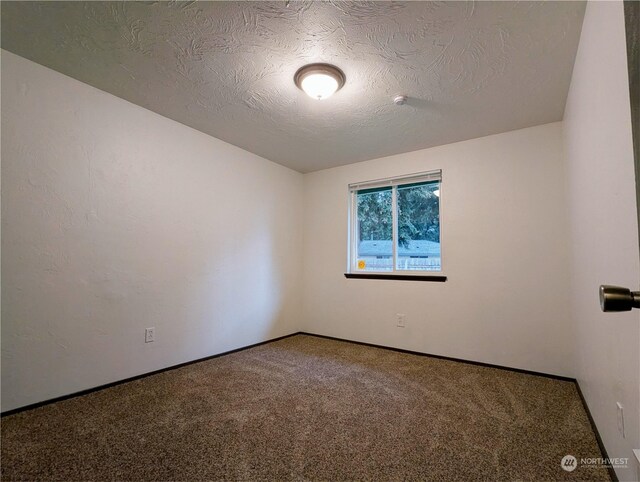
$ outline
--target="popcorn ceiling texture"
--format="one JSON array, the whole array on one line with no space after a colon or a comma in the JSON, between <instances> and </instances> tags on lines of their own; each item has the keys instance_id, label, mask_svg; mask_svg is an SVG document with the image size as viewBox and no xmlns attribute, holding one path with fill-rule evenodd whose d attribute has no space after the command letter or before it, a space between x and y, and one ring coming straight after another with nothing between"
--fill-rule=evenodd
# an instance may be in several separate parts
<instances>
[{"instance_id":1,"label":"popcorn ceiling texture","mask_svg":"<svg viewBox=\"0 0 640 482\"><path fill-rule=\"evenodd\" d=\"M561 120L584 12L584 2L282 2L1 2L3 48L271 160L305 172ZM301 65L319 61L334 63L346 73L347 85L332 98L320 102L309 98L295 87L292 76ZM396 94L408 94L408 104L400 107L392 103Z\"/></svg>"}]
</instances>

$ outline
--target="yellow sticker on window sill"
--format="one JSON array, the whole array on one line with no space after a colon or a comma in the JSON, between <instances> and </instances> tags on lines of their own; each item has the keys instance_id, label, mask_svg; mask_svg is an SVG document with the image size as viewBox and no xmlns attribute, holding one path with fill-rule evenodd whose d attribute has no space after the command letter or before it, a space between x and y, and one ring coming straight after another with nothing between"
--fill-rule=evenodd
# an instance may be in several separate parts
<instances>
[{"instance_id":1,"label":"yellow sticker on window sill","mask_svg":"<svg viewBox=\"0 0 640 482\"><path fill-rule=\"evenodd\" d=\"M357 264L358 269L363 270L366 268L366 264L365 260L359 260Z\"/></svg>"}]
</instances>

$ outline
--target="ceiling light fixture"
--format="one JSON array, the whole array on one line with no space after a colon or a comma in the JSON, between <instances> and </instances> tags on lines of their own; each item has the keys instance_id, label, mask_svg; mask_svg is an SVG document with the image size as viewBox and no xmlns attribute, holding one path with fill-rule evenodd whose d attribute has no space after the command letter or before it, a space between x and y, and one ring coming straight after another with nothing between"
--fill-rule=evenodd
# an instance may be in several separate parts
<instances>
[{"instance_id":1,"label":"ceiling light fixture","mask_svg":"<svg viewBox=\"0 0 640 482\"><path fill-rule=\"evenodd\" d=\"M313 98L319 100L325 99L331 96L345 84L345 75L340 69L332 65L323 63L315 63L304 66L297 71L294 77L295 84L308 95Z\"/></svg>"}]
</instances>

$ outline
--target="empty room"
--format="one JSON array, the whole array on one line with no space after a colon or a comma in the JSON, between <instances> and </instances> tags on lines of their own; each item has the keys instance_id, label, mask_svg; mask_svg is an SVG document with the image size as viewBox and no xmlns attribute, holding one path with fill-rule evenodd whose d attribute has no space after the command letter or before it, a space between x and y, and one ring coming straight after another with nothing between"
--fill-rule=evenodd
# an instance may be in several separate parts
<instances>
[{"instance_id":1,"label":"empty room","mask_svg":"<svg viewBox=\"0 0 640 482\"><path fill-rule=\"evenodd\" d=\"M640 181L640 2L604 1L275 1L1 1L1 12L1 479L9 481L478 481L636 481L640 479Z\"/></svg>"}]
</instances>

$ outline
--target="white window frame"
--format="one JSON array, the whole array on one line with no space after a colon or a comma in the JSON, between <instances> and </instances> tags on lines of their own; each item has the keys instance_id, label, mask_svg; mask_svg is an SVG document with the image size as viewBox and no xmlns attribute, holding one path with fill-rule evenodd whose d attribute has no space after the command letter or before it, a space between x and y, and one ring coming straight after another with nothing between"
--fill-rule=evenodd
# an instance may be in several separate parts
<instances>
[{"instance_id":1,"label":"white window frame","mask_svg":"<svg viewBox=\"0 0 640 482\"><path fill-rule=\"evenodd\" d=\"M443 276L443 231L442 212L443 186L441 170L433 170L406 175L349 184L348 240L347 273L351 274L374 275L394 275L423 277L431 275L436 276ZM397 207L397 188L405 185L432 181L439 181L439 209L440 231L440 270L402 270L396 269L397 261L397 242L398 230ZM358 269L357 264L358 233L357 226L357 192L360 190L377 188L380 187L392 187L392 270L381 271L363 270Z\"/></svg>"}]
</instances>

